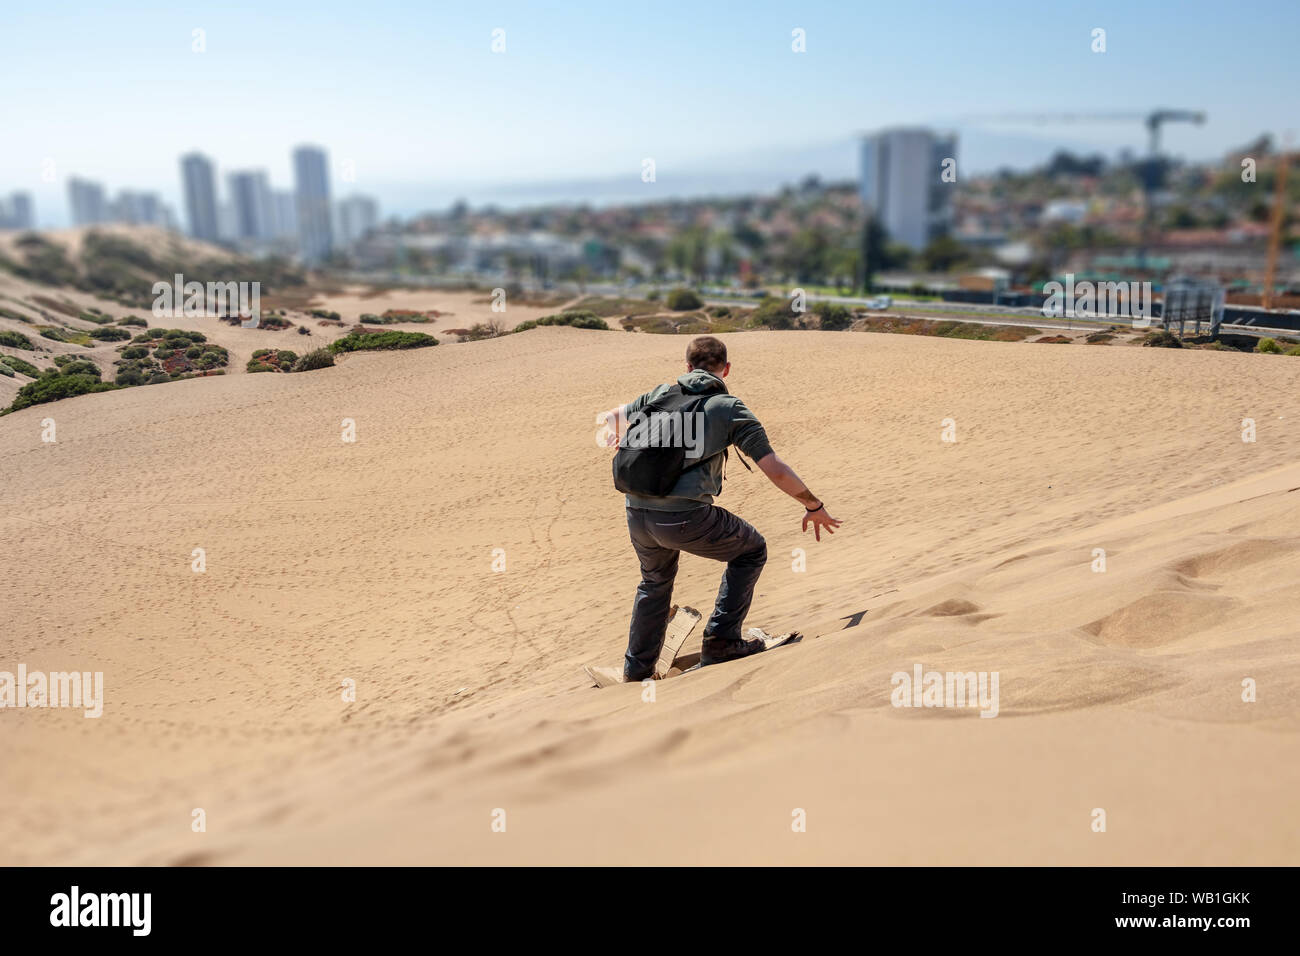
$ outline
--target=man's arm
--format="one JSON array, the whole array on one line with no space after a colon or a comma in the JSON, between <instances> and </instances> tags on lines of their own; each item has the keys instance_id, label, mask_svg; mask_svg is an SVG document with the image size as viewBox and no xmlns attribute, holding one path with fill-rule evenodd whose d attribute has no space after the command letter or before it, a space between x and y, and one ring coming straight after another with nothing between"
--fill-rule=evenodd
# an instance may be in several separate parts
<instances>
[{"instance_id":1,"label":"man's arm","mask_svg":"<svg viewBox=\"0 0 1300 956\"><path fill-rule=\"evenodd\" d=\"M597 444L606 447L615 447L619 445L629 425L630 418L667 390L668 385L660 385L630 402L597 414L595 422L597 426L596 439Z\"/></svg>"},{"instance_id":2,"label":"man's arm","mask_svg":"<svg viewBox=\"0 0 1300 956\"><path fill-rule=\"evenodd\" d=\"M841 521L832 518L827 511L823 502L812 493L789 465L779 458L774 451L757 461L758 466L774 485L803 504L806 510L803 519L802 530L806 531L810 523L813 525L816 540L820 541L820 530L824 528L830 534L834 534L834 528L839 527Z\"/></svg>"},{"instance_id":3,"label":"man's arm","mask_svg":"<svg viewBox=\"0 0 1300 956\"><path fill-rule=\"evenodd\" d=\"M605 447L614 447L619 444L627 424L627 418L626 405L620 405L596 415L597 433L597 443Z\"/></svg>"}]
</instances>

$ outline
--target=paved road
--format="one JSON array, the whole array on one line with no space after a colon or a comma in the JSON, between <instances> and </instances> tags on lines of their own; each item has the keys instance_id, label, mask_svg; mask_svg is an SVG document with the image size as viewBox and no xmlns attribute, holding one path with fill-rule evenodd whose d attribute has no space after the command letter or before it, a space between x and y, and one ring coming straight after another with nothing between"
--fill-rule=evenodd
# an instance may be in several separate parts
<instances>
[{"instance_id":1,"label":"paved road","mask_svg":"<svg viewBox=\"0 0 1300 956\"><path fill-rule=\"evenodd\" d=\"M1019 307L936 301L911 301L895 298L888 309L874 310L876 314L923 318L944 318L951 314L954 320L985 325L1015 325L1054 330L1072 330L1082 328L1103 328L1113 325L1125 325L1133 322L1129 316L1064 318L1043 316L1041 309L1031 306ZM1295 335L1295 330L1223 323L1221 330L1264 337L1275 335ZM865 298L809 295L807 301L826 301L856 307L864 307L869 300ZM734 298L711 298L704 300L711 305L737 305L756 306L760 300L738 297ZM1152 317L1145 329L1157 329L1161 327L1160 319Z\"/></svg>"},{"instance_id":2,"label":"paved road","mask_svg":"<svg viewBox=\"0 0 1300 956\"><path fill-rule=\"evenodd\" d=\"M1040 308L1032 306L1018 307L937 301L912 301L894 296L891 307L878 313L920 318L943 318L950 315L956 320L986 325L1018 325L1051 330L1071 330L1081 328L1102 328L1114 324L1125 324L1131 321L1128 317L1060 319L1043 317ZM580 291L577 283L554 283L552 291L572 291L574 295L581 294L639 298L649 293L650 288L626 286L614 283L589 283ZM437 286L465 280L439 279L422 279L417 277L379 274L353 273L348 277L354 281L399 281L413 285ZM1263 337L1277 335L1296 335L1295 330L1224 323L1221 328L1226 331ZM709 305L756 307L761 300L752 297L705 295L704 302ZM869 297L808 295L807 301L826 301L861 309L870 301ZM1160 328L1160 321L1153 317L1150 328Z\"/></svg>"}]
</instances>

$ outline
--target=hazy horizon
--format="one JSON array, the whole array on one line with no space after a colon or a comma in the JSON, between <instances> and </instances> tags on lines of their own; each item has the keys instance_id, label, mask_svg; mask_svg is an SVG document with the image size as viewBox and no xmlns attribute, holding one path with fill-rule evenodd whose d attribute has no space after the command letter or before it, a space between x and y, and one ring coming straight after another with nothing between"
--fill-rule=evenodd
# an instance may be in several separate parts
<instances>
[{"instance_id":1,"label":"hazy horizon","mask_svg":"<svg viewBox=\"0 0 1300 956\"><path fill-rule=\"evenodd\" d=\"M767 157L768 163L745 166L742 156L730 167L724 157L702 162L696 167L657 173L656 183L643 183L638 176L608 174L582 179L511 181L378 182L365 189L338 177L338 161L325 145L332 166L331 196L334 201L358 193L378 199L384 220L445 211L461 200L478 210L490 205L505 211L560 204L601 206L773 193L812 174L828 182L857 180L858 138ZM985 130L959 131L959 160L964 176L979 176L1007 167L1021 170L1043 164L1059 149L1082 155L1100 154L1113 162L1125 148L1138 155L1143 151L1133 146L1107 151L1080 140L1003 135ZM70 225L66 178L27 189L35 198L38 228L63 228ZM68 175L100 182L110 197L124 189L158 193L184 223L178 153L176 183L113 182L78 171ZM207 155L217 165L218 191L225 197L227 173L249 169L271 170L280 163L229 168L214 154ZM293 178L288 172L270 178L274 189L291 190ZM1223 149L1202 157L1178 157L1193 162L1213 160L1242 143L1225 144ZM936 124L936 130L957 128Z\"/></svg>"}]
</instances>

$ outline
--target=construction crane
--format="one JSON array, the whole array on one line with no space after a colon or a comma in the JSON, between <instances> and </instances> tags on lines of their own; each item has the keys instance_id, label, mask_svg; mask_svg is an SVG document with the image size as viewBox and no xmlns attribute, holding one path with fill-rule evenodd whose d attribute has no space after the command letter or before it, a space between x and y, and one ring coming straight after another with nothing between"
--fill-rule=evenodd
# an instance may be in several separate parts
<instances>
[{"instance_id":1,"label":"construction crane","mask_svg":"<svg viewBox=\"0 0 1300 956\"><path fill-rule=\"evenodd\" d=\"M1152 156L1158 155L1160 150L1160 129L1165 122L1182 121L1200 124L1205 123L1206 115L1203 111L1172 109L1157 109L1147 113L1128 111L1097 111L1073 113L1016 113L984 115L969 118L976 121L1044 124L1058 122L1141 122L1147 127L1149 135L1149 151Z\"/></svg>"},{"instance_id":2,"label":"construction crane","mask_svg":"<svg viewBox=\"0 0 1300 956\"><path fill-rule=\"evenodd\" d=\"M970 118L976 121L1043 124L1058 122L1125 122L1140 121L1146 126L1149 136L1148 144L1149 154L1143 177L1144 201L1144 214L1138 260L1139 268L1145 270L1147 249L1152 231L1154 215L1154 194L1159 182L1160 133L1165 122L1187 122L1202 124L1207 119L1204 111L1161 108L1145 113L1132 112L1022 113L1001 114Z\"/></svg>"},{"instance_id":3,"label":"construction crane","mask_svg":"<svg viewBox=\"0 0 1300 956\"><path fill-rule=\"evenodd\" d=\"M1275 194L1271 218L1266 270L1261 302L1264 309L1272 308L1274 288L1286 199L1286 183L1289 154L1285 148L1279 155L1275 178Z\"/></svg>"}]
</instances>

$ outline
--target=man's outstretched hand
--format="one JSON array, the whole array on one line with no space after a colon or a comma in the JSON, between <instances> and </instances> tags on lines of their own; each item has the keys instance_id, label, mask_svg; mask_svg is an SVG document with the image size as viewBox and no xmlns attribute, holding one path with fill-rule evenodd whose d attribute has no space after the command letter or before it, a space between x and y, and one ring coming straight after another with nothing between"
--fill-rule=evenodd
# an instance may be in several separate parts
<instances>
[{"instance_id":1,"label":"man's outstretched hand","mask_svg":"<svg viewBox=\"0 0 1300 956\"><path fill-rule=\"evenodd\" d=\"M805 508L802 529L805 533L811 522L817 541L820 541L820 533L823 528L830 534L842 523L829 515L820 499L813 494L793 470L772 451L762 457L756 459L756 463L773 484L788 495L803 504ZM815 510L809 507L813 501L818 501L818 506Z\"/></svg>"},{"instance_id":2,"label":"man's outstretched hand","mask_svg":"<svg viewBox=\"0 0 1300 956\"><path fill-rule=\"evenodd\" d=\"M823 505L815 511L806 511L802 523L802 531L806 532L811 523L817 541L820 541L820 531L824 528L828 534L833 534L835 528L839 527L842 522L832 517Z\"/></svg>"}]
</instances>

